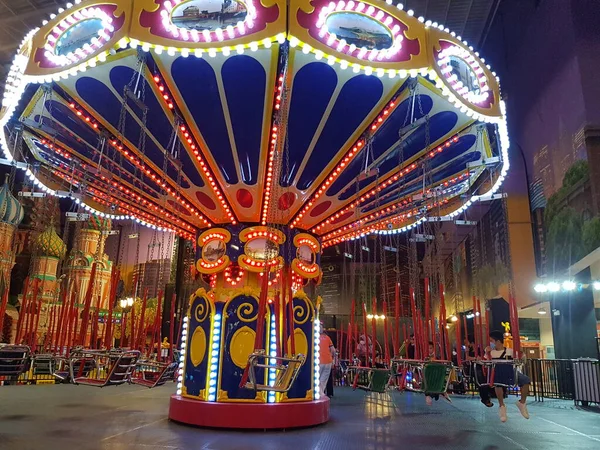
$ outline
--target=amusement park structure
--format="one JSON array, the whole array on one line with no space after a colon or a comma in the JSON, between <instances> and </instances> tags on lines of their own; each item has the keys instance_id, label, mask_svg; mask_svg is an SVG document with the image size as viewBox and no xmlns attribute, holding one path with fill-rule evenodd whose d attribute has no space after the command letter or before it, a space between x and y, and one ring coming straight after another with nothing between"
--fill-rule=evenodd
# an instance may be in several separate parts
<instances>
[{"instance_id":1,"label":"amusement park structure","mask_svg":"<svg viewBox=\"0 0 600 450\"><path fill-rule=\"evenodd\" d=\"M182 325L181 360L177 394L171 398L170 419L195 425L235 428L288 428L323 423L329 418L329 400L319 394L319 297L309 298L307 285L320 283L322 249L369 235L388 236L457 218L475 203L495 200L509 167L507 127L497 77L468 43L440 24L416 17L400 3L380 1L270 0L75 0L25 37L12 66L3 100L0 141L6 163L24 171L37 191L71 199L91 218L63 284L77 284L85 318L91 301L85 282L103 279L102 307L112 311L116 293L115 270L104 256L102 230L125 219L195 242L196 268L207 285L192 296ZM65 257L52 227L38 238L39 253L48 262ZM15 227L13 216L2 228Z\"/></svg>"}]
</instances>

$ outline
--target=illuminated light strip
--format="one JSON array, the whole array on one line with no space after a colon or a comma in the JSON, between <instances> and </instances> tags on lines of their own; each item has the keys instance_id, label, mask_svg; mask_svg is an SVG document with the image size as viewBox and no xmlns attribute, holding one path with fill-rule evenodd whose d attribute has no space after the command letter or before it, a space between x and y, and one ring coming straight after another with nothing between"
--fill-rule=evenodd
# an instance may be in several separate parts
<instances>
[{"instance_id":1,"label":"illuminated light strip","mask_svg":"<svg viewBox=\"0 0 600 450\"><path fill-rule=\"evenodd\" d=\"M465 99L471 103L481 103L489 98L489 86L483 70L479 64L466 49L460 47L453 44L453 45L439 52L438 56L437 63L440 68L441 73L445 76L446 80L453 88L457 92ZM476 76L478 85L481 92L476 94L463 85L452 72L452 67L450 64L450 56L455 56L459 58L467 64Z\"/></svg>"},{"instance_id":2,"label":"illuminated light strip","mask_svg":"<svg viewBox=\"0 0 600 450\"><path fill-rule=\"evenodd\" d=\"M277 347L276 343L277 341L276 336L278 331L276 328L276 321L275 314L271 314L270 337L270 349L269 353L272 358L277 357ZM276 381L277 373L276 369L269 369L268 377L269 379L268 384L272 387L274 386ZM275 403L276 399L276 395L274 391L268 391L268 403ZM277 365L277 360L275 359L269 359L269 365Z\"/></svg>"},{"instance_id":3,"label":"illuminated light strip","mask_svg":"<svg viewBox=\"0 0 600 450\"><path fill-rule=\"evenodd\" d=\"M217 267L223 264L224 261L222 259L218 259L216 262L212 263L205 262L204 260L199 260L199 262L198 262L203 268L208 269L212 269Z\"/></svg>"},{"instance_id":4,"label":"illuminated light strip","mask_svg":"<svg viewBox=\"0 0 600 450\"><path fill-rule=\"evenodd\" d=\"M371 60L376 59L380 61L384 59L389 59L401 50L404 37L401 31L401 22L396 18L388 14L384 11L372 5L366 6L364 2L350 0L349 2L339 1L337 3L332 2L328 5L321 8L316 25L319 30L318 37L330 47L335 47L338 52L342 52L351 57ZM386 28L390 30L393 37L393 42L392 46L386 49L377 50L373 49L369 50L365 47L359 48L353 44L348 45L345 39L340 39L334 34L329 32L326 25L326 21L329 15L341 11L357 13L364 15L377 22Z\"/></svg>"},{"instance_id":5,"label":"illuminated light strip","mask_svg":"<svg viewBox=\"0 0 600 450\"><path fill-rule=\"evenodd\" d=\"M208 384L208 402L216 402L216 396L220 353L221 339L221 314L215 314L213 321L211 349L211 354Z\"/></svg>"},{"instance_id":6,"label":"illuminated light strip","mask_svg":"<svg viewBox=\"0 0 600 450\"><path fill-rule=\"evenodd\" d=\"M114 34L113 19L106 13L99 8L90 7L78 10L66 17L54 27L48 36L44 49L45 49L44 56L56 66L66 66L75 64L97 51L111 39ZM102 27L98 32L98 36L93 38L75 50L65 55L58 55L56 47L63 35L79 25L83 22L91 19L100 19L102 22Z\"/></svg>"},{"instance_id":7,"label":"illuminated light strip","mask_svg":"<svg viewBox=\"0 0 600 450\"><path fill-rule=\"evenodd\" d=\"M202 238L202 244L204 245L208 242L212 240L221 240L223 241L227 239L227 238L224 234L216 232L207 235Z\"/></svg>"},{"instance_id":8,"label":"illuminated light strip","mask_svg":"<svg viewBox=\"0 0 600 450\"><path fill-rule=\"evenodd\" d=\"M232 268L233 267L229 266L225 269L224 274L225 280L233 286L235 286L241 282L245 274L243 267L237 267L238 273L237 275L234 279L232 273Z\"/></svg>"},{"instance_id":9,"label":"illuminated light strip","mask_svg":"<svg viewBox=\"0 0 600 450\"><path fill-rule=\"evenodd\" d=\"M208 185L210 186L232 224L235 225L237 222L231 208L219 186L216 182L214 173L210 169L208 164L199 150L200 147L189 130L190 128L185 122L179 126L180 140L187 146L198 162L200 166ZM157 74L152 78L161 94L163 100L167 105L170 110L174 110L175 106L172 94L168 90L165 84Z\"/></svg>"},{"instance_id":10,"label":"illuminated light strip","mask_svg":"<svg viewBox=\"0 0 600 450\"><path fill-rule=\"evenodd\" d=\"M178 193L177 188L171 188L171 185L175 186L174 183L163 178L153 169L149 169L146 164L122 143L115 136L108 140L109 144L126 158L135 166L142 171L145 176L149 178L157 185L162 188L182 206L195 216L207 226L210 228L211 224L207 218L203 215ZM77 115L85 123L95 129L99 129L96 123L92 123L91 115L84 113L82 108L77 106L72 100L68 105Z\"/></svg>"},{"instance_id":11,"label":"illuminated light strip","mask_svg":"<svg viewBox=\"0 0 600 450\"><path fill-rule=\"evenodd\" d=\"M187 314L183 319L181 340L180 353L180 357L178 369L177 382L177 395L182 395L183 380L183 376L185 368L186 349L187 345L188 325L189 320Z\"/></svg>"},{"instance_id":12,"label":"illuminated light strip","mask_svg":"<svg viewBox=\"0 0 600 450\"><path fill-rule=\"evenodd\" d=\"M279 239L279 237L276 233L264 231L256 231L247 235L247 240L259 237L264 237L277 243Z\"/></svg>"},{"instance_id":13,"label":"illuminated light strip","mask_svg":"<svg viewBox=\"0 0 600 450\"><path fill-rule=\"evenodd\" d=\"M170 231L189 240L194 240L194 234L173 227L172 225L156 219L154 216L138 210L134 211L130 206L122 202L118 201L116 203L120 203L119 210L123 211L131 218L138 220L141 216L141 222L151 228L161 231ZM109 202L92 194L89 196L96 202L104 205L108 207L112 206L116 202Z\"/></svg>"},{"instance_id":14,"label":"illuminated light strip","mask_svg":"<svg viewBox=\"0 0 600 450\"><path fill-rule=\"evenodd\" d=\"M305 238L303 238L298 241L298 246L302 246L305 245L310 247L315 253L319 253L320 249L318 244L313 241L313 240Z\"/></svg>"},{"instance_id":15,"label":"illuminated light strip","mask_svg":"<svg viewBox=\"0 0 600 450\"><path fill-rule=\"evenodd\" d=\"M276 125L276 116L281 107L281 97L283 90L284 79L282 74L278 79L278 84L275 96L274 103L273 125L271 131L271 137L268 158L267 171L265 177L265 182L262 211L261 222L263 226L266 225L268 219L269 207L271 199L272 183L278 183L278 180L274 179L274 161L278 138L278 128Z\"/></svg>"},{"instance_id":16,"label":"illuminated light strip","mask_svg":"<svg viewBox=\"0 0 600 450\"><path fill-rule=\"evenodd\" d=\"M312 266L307 266L304 264L299 260L297 262L298 268L307 273L314 273L318 271L318 267L316 264Z\"/></svg>"},{"instance_id":17,"label":"illuminated light strip","mask_svg":"<svg viewBox=\"0 0 600 450\"><path fill-rule=\"evenodd\" d=\"M317 310L316 314L317 316L314 321L314 396L315 400L319 400L321 395L320 388L320 324Z\"/></svg>"},{"instance_id":18,"label":"illuminated light strip","mask_svg":"<svg viewBox=\"0 0 600 450\"><path fill-rule=\"evenodd\" d=\"M252 29L254 26L254 22L257 17L257 12L252 0L239 0L234 3L238 4L242 4L245 8L247 12L245 19L237 23L235 27L231 25L224 29L218 28L214 30L205 30L201 32L177 26L172 20L172 12L178 5L188 0L167 0L162 3L162 7L160 13L165 30L171 34L173 38L194 43L203 42L222 41L236 38L246 34L246 29Z\"/></svg>"},{"instance_id":19,"label":"illuminated light strip","mask_svg":"<svg viewBox=\"0 0 600 450\"><path fill-rule=\"evenodd\" d=\"M312 228L312 232L317 232L324 228L339 217L374 197L377 193L390 186L406 175L418 168L423 161L427 159L432 159L445 149L450 147L452 143L458 142L459 136L457 135L438 146L410 165L400 171L394 175L389 177L386 181L380 183L376 188L372 189L345 207L316 226Z\"/></svg>"},{"instance_id":20,"label":"illuminated light strip","mask_svg":"<svg viewBox=\"0 0 600 450\"><path fill-rule=\"evenodd\" d=\"M275 266L279 264L279 259L275 258L267 262L261 261L257 261L253 259L244 256L243 260L245 263L253 267L265 267L265 265L270 266Z\"/></svg>"}]
</instances>

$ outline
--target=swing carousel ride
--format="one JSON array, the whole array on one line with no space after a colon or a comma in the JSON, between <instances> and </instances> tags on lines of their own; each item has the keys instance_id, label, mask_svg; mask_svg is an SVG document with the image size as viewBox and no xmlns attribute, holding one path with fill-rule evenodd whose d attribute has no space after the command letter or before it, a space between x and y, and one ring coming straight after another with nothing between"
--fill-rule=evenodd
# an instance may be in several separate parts
<instances>
[{"instance_id":1,"label":"swing carousel ride","mask_svg":"<svg viewBox=\"0 0 600 450\"><path fill-rule=\"evenodd\" d=\"M469 45L442 25L418 18L390 0L347 1L303 0L74 0L25 37L8 76L2 111L2 147L7 163L23 170L41 192L73 199L83 211L114 221L127 220L196 241L196 268L208 285L191 297L183 331L178 393L171 398L170 418L190 424L235 428L288 428L326 422L330 403L319 395L319 298L309 298L303 287L321 280L320 257L324 248L371 234L388 236L459 216L473 203L494 199L508 169L508 137L497 77ZM18 138L25 144L16 152Z\"/></svg>"}]
</instances>

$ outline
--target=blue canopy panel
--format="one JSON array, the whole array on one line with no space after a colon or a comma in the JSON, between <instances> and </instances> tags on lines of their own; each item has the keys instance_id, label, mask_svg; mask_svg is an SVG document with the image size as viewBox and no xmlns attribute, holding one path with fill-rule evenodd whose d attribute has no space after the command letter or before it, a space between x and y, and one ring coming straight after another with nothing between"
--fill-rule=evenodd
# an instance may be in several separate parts
<instances>
[{"instance_id":1,"label":"blue canopy panel","mask_svg":"<svg viewBox=\"0 0 600 450\"><path fill-rule=\"evenodd\" d=\"M322 235L357 222L357 218L368 218L367 222L382 220L391 215L413 210L439 203L441 200L448 201L472 189L484 170L484 159L493 157L485 125L473 124L458 133L452 140L450 145L432 157L428 154L427 168L428 185L424 196L423 187L423 172L422 163L402 177L395 181L383 186L381 181L377 180L368 188L373 190L373 186L381 187L379 191L367 198L362 195L369 190L361 190L359 197L355 195L350 196L345 206L333 215L329 214L315 229ZM412 161L401 164L395 163L396 168L407 168ZM419 130L415 129L411 134L407 134L406 142ZM386 162L383 158L382 164L373 166L381 169ZM362 199L357 206L357 197ZM360 226L366 226L363 221ZM370 218L375 213L376 217Z\"/></svg>"},{"instance_id":2,"label":"blue canopy panel","mask_svg":"<svg viewBox=\"0 0 600 450\"><path fill-rule=\"evenodd\" d=\"M162 55L154 57L157 68L166 79L169 89L182 113L185 123L198 143L224 193L240 221L253 222L259 221L260 217L269 145L278 67L278 45L273 47L239 55L225 56L220 52L214 57L203 58Z\"/></svg>"},{"instance_id":3,"label":"blue canopy panel","mask_svg":"<svg viewBox=\"0 0 600 450\"><path fill-rule=\"evenodd\" d=\"M307 55L296 49L292 49L289 66L293 79L289 93L290 99L287 126L287 138L284 148L283 165L279 182L280 188L285 194L276 194L276 198L288 197L288 202L277 201L278 208L288 210L288 218L292 218L311 196L334 166L352 146L395 93L402 88L404 81L396 78L370 76L354 73L352 69L336 70L324 61L316 61L312 55Z\"/></svg>"},{"instance_id":4,"label":"blue canopy panel","mask_svg":"<svg viewBox=\"0 0 600 450\"><path fill-rule=\"evenodd\" d=\"M179 193L183 199L213 221L225 220L227 216L216 197L190 156L186 146L182 143L182 135L174 122L173 115L162 100L162 96L152 79L153 74L145 67L138 79L139 66L136 55L131 55L114 61L97 68L91 69L81 76L61 82L60 86L73 101L88 112L115 138L122 134L124 146L155 174L159 174L169 186ZM197 218L187 209L183 207L170 195L165 203L172 210L179 212L184 220L198 222ZM123 98L125 85L132 93L137 85L140 105L128 97L124 115L121 115L124 102ZM164 191L160 184L161 180L146 177L149 186L159 191ZM130 164L130 170L139 178L140 169ZM144 112L140 104L145 104L147 109L146 125L144 133ZM141 135L145 134L145 145L140 149ZM121 154L112 148L116 158L120 158Z\"/></svg>"},{"instance_id":5,"label":"blue canopy panel","mask_svg":"<svg viewBox=\"0 0 600 450\"><path fill-rule=\"evenodd\" d=\"M428 161L428 172L443 165L458 154L467 150L475 143L464 138L456 142L457 135L462 135L473 121L449 104L443 97L439 96L429 82L419 78L419 82L407 81L394 100L395 106L385 121L375 132L370 146L364 145L361 150L330 185L325 193L303 217L299 224L303 228L315 228L328 219L339 224L341 215L349 216L355 213L354 207L350 207L355 201L372 191L388 180L391 184L395 180L407 184L412 181L417 185L422 185L423 171L420 167L424 161ZM322 226L317 229L320 234L326 228ZM432 155L428 154L433 150L437 151ZM407 88L410 82L413 88Z\"/></svg>"}]
</instances>

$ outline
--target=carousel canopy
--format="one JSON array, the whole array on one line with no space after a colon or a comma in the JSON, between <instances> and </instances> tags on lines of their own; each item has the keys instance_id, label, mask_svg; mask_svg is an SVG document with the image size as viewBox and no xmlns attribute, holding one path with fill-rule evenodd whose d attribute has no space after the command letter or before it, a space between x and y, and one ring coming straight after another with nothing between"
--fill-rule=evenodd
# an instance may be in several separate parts
<instances>
[{"instance_id":1,"label":"carousel canopy","mask_svg":"<svg viewBox=\"0 0 600 450\"><path fill-rule=\"evenodd\" d=\"M127 217L192 238L198 229L238 222L283 225L316 233L328 245L368 233L395 233L424 220L441 220L458 215L474 202L493 198L508 170L506 128L498 81L483 59L450 30L419 17L390 1L254 0L117 0L111 2L75 1L25 38L8 77L1 122L7 126L2 142L6 158L27 161L27 174L46 191L71 196L88 209L114 219ZM16 155L10 138L21 128L26 150Z\"/></svg>"}]
</instances>

